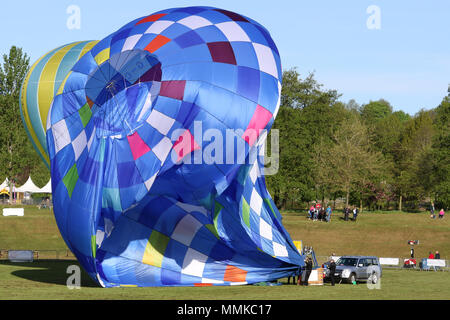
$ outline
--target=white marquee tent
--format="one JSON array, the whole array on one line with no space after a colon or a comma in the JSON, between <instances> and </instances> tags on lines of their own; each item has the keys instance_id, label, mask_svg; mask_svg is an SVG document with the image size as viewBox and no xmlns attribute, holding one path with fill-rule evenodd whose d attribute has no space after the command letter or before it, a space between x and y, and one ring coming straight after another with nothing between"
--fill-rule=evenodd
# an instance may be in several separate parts
<instances>
[{"instance_id":1,"label":"white marquee tent","mask_svg":"<svg viewBox=\"0 0 450 320\"><path fill-rule=\"evenodd\" d=\"M51 182L51 178L46 185L39 190L39 193L52 193Z\"/></svg>"},{"instance_id":2,"label":"white marquee tent","mask_svg":"<svg viewBox=\"0 0 450 320\"><path fill-rule=\"evenodd\" d=\"M35 185L32 180L30 176L25 183L25 184L19 187L18 187L13 191L17 192L21 192L26 193L24 192L34 193L38 193L40 192L40 188Z\"/></svg>"},{"instance_id":3,"label":"white marquee tent","mask_svg":"<svg viewBox=\"0 0 450 320\"><path fill-rule=\"evenodd\" d=\"M9 182L7 177L4 182L0 184L0 190L7 189L9 190Z\"/></svg>"}]
</instances>

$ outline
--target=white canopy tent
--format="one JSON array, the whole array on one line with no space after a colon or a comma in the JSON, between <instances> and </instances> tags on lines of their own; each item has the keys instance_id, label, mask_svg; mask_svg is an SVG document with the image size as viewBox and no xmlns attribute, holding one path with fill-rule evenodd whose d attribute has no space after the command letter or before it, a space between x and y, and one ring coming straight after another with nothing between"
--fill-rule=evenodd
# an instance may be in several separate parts
<instances>
[{"instance_id":1,"label":"white canopy tent","mask_svg":"<svg viewBox=\"0 0 450 320\"><path fill-rule=\"evenodd\" d=\"M0 190L7 189L9 190L9 182L7 177L4 182L0 184Z\"/></svg>"},{"instance_id":2,"label":"white canopy tent","mask_svg":"<svg viewBox=\"0 0 450 320\"><path fill-rule=\"evenodd\" d=\"M30 176L23 186L21 186L16 188L14 191L16 192L20 192L25 193L25 192L34 193L38 193L40 192L40 188L35 185L32 180Z\"/></svg>"},{"instance_id":3,"label":"white canopy tent","mask_svg":"<svg viewBox=\"0 0 450 320\"><path fill-rule=\"evenodd\" d=\"M39 193L52 193L51 182L51 178L46 185L39 190Z\"/></svg>"}]
</instances>

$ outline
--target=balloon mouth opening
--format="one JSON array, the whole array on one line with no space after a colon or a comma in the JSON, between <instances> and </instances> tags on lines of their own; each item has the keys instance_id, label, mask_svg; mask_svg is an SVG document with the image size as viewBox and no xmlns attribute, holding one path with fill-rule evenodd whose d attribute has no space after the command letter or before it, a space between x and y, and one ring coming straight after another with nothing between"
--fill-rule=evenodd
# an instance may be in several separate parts
<instances>
[{"instance_id":1,"label":"balloon mouth opening","mask_svg":"<svg viewBox=\"0 0 450 320\"><path fill-rule=\"evenodd\" d=\"M93 119L97 137L116 136L127 136L136 130L148 116L159 94L162 75L160 62L156 56L145 50L132 49L118 53L102 63L89 74L85 89L86 98L93 114Z\"/></svg>"}]
</instances>

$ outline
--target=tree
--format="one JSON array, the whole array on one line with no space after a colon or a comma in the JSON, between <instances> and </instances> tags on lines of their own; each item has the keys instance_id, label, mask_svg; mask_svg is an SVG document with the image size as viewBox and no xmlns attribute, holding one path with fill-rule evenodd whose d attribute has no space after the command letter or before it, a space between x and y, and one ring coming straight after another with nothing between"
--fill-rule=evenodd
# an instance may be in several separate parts
<instances>
[{"instance_id":1,"label":"tree","mask_svg":"<svg viewBox=\"0 0 450 320\"><path fill-rule=\"evenodd\" d=\"M432 148L431 157L433 165L432 172L431 183L433 187L433 191L435 196L436 207L446 208L450 208L450 97L445 97L439 106L435 110L436 115L435 120L436 135L434 137Z\"/></svg>"},{"instance_id":2,"label":"tree","mask_svg":"<svg viewBox=\"0 0 450 320\"><path fill-rule=\"evenodd\" d=\"M29 58L21 49L13 46L10 50L9 55L3 55L3 62L0 66L0 169L0 176L6 176L11 181L15 181L19 184L25 182L33 169L38 168L40 164L40 160L29 141L21 119L19 102L20 88L29 67ZM48 178L48 170L44 170L45 174Z\"/></svg>"},{"instance_id":3,"label":"tree","mask_svg":"<svg viewBox=\"0 0 450 320\"><path fill-rule=\"evenodd\" d=\"M294 198L300 201L310 201L316 197L314 177L312 173L314 145L324 136L328 135L333 129L335 120L340 118L340 110L344 108L337 100L339 96L337 92L332 90L323 90L321 85L316 82L312 73L303 80L294 68L283 72L283 85L281 95L281 105L276 119L273 128L279 130L280 140L279 150L280 154L280 161L278 174L271 176L267 176L267 184L274 197L274 201L280 208L284 208L288 199Z\"/></svg>"},{"instance_id":4,"label":"tree","mask_svg":"<svg viewBox=\"0 0 450 320\"><path fill-rule=\"evenodd\" d=\"M383 99L376 101L371 101L367 104L364 105L360 108L361 112L361 116L364 121L371 124L386 117L387 116L392 113L392 107L389 102Z\"/></svg>"},{"instance_id":5,"label":"tree","mask_svg":"<svg viewBox=\"0 0 450 320\"><path fill-rule=\"evenodd\" d=\"M24 79L29 68L30 59L25 52L24 54L22 50L23 49L12 46L9 52L9 55L3 54L3 63L0 67L0 95L8 95L17 98L19 97L21 85Z\"/></svg>"},{"instance_id":6,"label":"tree","mask_svg":"<svg viewBox=\"0 0 450 320\"><path fill-rule=\"evenodd\" d=\"M333 136L333 142L331 146L323 143L317 146L315 159L316 165L316 176L320 179L333 190L342 190L346 196L346 206L349 206L349 197L352 190L361 190L362 186L370 182L380 178L383 166L383 159L380 152L370 151L371 143L367 127L363 124L358 115L353 114L349 120L343 121Z\"/></svg>"}]
</instances>

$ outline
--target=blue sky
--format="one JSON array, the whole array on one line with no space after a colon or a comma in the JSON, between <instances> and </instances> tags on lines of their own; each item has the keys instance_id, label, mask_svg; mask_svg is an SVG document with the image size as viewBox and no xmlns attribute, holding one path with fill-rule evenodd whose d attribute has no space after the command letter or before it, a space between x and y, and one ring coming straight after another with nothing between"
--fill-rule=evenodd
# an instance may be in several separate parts
<instances>
[{"instance_id":1,"label":"blue sky","mask_svg":"<svg viewBox=\"0 0 450 320\"><path fill-rule=\"evenodd\" d=\"M297 67L302 76L314 71L316 78L327 89L335 89L342 94L341 101L346 102L353 98L360 104L381 98L388 100L396 110L402 110L412 115L422 109L430 109L436 107L447 93L447 88L450 81L450 0L425 1L421 0L318 0L314 1L298 0L229 0L225 1L139 0L46 0L34 1L16 0L2 3L0 14L0 54L7 53L12 45L20 46L30 55L33 62L48 51L61 45L75 41L101 39L131 20L166 8L193 5L205 5L218 7L237 12L252 18L264 25L270 32L280 52L283 68ZM71 15L67 13L67 8L75 4L80 10L80 29L68 29L67 21ZM374 11L366 11L374 4L379 10L379 29L368 29L367 20L372 21Z\"/></svg>"}]
</instances>

